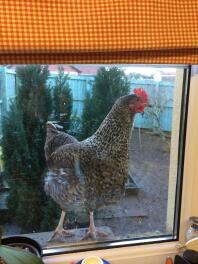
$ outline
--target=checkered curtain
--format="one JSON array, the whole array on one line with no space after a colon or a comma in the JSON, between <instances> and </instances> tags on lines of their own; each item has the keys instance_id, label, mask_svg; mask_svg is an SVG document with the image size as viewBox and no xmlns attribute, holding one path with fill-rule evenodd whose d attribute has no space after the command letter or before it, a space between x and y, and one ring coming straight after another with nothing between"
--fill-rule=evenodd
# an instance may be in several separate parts
<instances>
[{"instance_id":1,"label":"checkered curtain","mask_svg":"<svg viewBox=\"0 0 198 264\"><path fill-rule=\"evenodd\" d=\"M0 63L95 63L190 63L194 64L198 63L198 0L87 0L0 0Z\"/></svg>"}]
</instances>

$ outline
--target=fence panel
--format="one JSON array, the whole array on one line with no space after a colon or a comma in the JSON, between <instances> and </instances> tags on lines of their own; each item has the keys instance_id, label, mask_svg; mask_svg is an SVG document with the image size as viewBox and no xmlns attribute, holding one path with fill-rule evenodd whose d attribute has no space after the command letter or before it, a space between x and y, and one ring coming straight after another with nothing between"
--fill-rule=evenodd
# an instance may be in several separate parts
<instances>
[{"instance_id":1,"label":"fence panel","mask_svg":"<svg viewBox=\"0 0 198 264\"><path fill-rule=\"evenodd\" d=\"M85 97L86 97L86 93L92 89L93 84L94 80L94 76L88 76L84 75L78 76L80 75L76 76L70 76L68 82L72 92L73 100L73 113L80 117L82 116L83 109ZM52 76L51 74L48 80L48 84L53 88L53 87L55 84L55 78L58 76L54 74Z\"/></svg>"},{"instance_id":2,"label":"fence panel","mask_svg":"<svg viewBox=\"0 0 198 264\"><path fill-rule=\"evenodd\" d=\"M7 108L7 112L9 109L10 103L13 98L15 97L16 93L16 75L15 73L11 71L7 71L6 74L5 79L6 95L7 103L6 101Z\"/></svg>"},{"instance_id":3,"label":"fence panel","mask_svg":"<svg viewBox=\"0 0 198 264\"><path fill-rule=\"evenodd\" d=\"M144 89L148 94L149 99L151 104L153 100L157 100L159 103L164 104L164 110L161 115L160 119L161 129L164 131L170 132L172 127L173 97L174 87L174 83L172 82L156 82L153 80L132 80L131 82L131 86L132 90L135 88L140 87ZM134 127L139 128L153 129L156 125L156 123L154 117L145 113L146 114L137 114L134 121Z\"/></svg>"}]
</instances>

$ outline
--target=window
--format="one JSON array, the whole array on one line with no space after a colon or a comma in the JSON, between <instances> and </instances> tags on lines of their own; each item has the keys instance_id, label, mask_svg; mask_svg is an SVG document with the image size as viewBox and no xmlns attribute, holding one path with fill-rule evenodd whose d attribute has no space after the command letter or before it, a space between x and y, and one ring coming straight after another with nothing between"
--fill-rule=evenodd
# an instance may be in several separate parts
<instances>
[{"instance_id":1,"label":"window","mask_svg":"<svg viewBox=\"0 0 198 264\"><path fill-rule=\"evenodd\" d=\"M16 91L8 109L3 114L1 155L2 170L1 175L2 189L1 202L6 196L5 208L1 208L3 215L2 219L5 235L23 233L37 240L41 243L46 254L50 254L54 252L65 252L133 245L145 243L164 241L173 241L178 239L183 168L188 95L189 70L187 66L119 65L65 65L61 67L57 65L42 66L36 65L19 66L11 65L11 70L4 66L3 74L13 74L18 83L12 82L12 91ZM75 173L80 180L75 185L68 180L67 186L71 183L71 188L61 189L64 195L71 191L65 202L64 208L66 212L64 227L73 232L73 236L56 237L49 242L48 241L59 220L61 213L60 205L54 197L55 202L45 194L44 185L48 194L52 192L53 177L57 175L64 180L68 172L64 166L59 166L50 159L51 165L47 171L44 155L44 143L46 139L46 121L52 122L58 130L62 129L80 141L92 136L117 99L139 88L143 88L148 98L144 111L135 115L126 132L128 141L119 141L120 137L111 143L111 136L103 141L97 141L96 148L100 147L104 152L100 152L100 162L96 162L91 155L83 157L79 162L75 162ZM125 161L118 163L122 166L128 158L128 174L118 173L115 177L122 177L120 181L113 177L107 185L105 177L111 177L114 169L112 162L121 155L124 146L128 142L129 158L125 155ZM90 203L94 200L97 205L94 209L94 218L96 226L104 236L98 237L96 241L84 239L89 225L89 217ZM126 116L122 116L118 123L112 123L107 119L108 130L114 135L116 131L122 132L126 121ZM95 197L88 195L90 181L84 186L89 171L93 171L90 177L101 177L98 186L94 186ZM79 143L72 139L71 154ZM49 148L59 149L52 142ZM103 181L105 181L106 189L102 193ZM97 201L102 198L103 207ZM93 145L88 142L86 143L91 149ZM3 101L9 101L8 98L0 98ZM116 153L110 160L109 157L112 153ZM70 167L69 176L74 172ZM92 159L92 166L87 166ZM79 183L79 188L72 190ZM76 191L78 195L73 196ZM5 185L7 186L5 195ZM121 139L125 137L124 133Z\"/></svg>"}]
</instances>

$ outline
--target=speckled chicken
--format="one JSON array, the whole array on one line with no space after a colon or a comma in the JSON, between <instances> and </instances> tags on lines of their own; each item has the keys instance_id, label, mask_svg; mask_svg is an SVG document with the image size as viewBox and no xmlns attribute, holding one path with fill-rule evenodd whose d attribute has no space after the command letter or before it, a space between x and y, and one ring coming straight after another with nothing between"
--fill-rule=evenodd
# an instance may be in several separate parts
<instances>
[{"instance_id":1,"label":"speckled chicken","mask_svg":"<svg viewBox=\"0 0 198 264\"><path fill-rule=\"evenodd\" d=\"M82 191L85 193L82 196L84 200L83 202L90 213L90 224L88 232L88 236L94 239L101 235L95 228L93 214L94 210L117 202L125 195L125 185L127 181L128 173L128 155L129 137L133 119L136 113L144 111L144 108L147 103L147 94L141 88L134 90L134 94L127 95L120 98L116 101L111 110L95 133L84 141L65 144L55 149L55 150L47 159L47 163L50 170L71 170L75 175L75 177L80 179L84 183Z\"/></svg>"}]
</instances>

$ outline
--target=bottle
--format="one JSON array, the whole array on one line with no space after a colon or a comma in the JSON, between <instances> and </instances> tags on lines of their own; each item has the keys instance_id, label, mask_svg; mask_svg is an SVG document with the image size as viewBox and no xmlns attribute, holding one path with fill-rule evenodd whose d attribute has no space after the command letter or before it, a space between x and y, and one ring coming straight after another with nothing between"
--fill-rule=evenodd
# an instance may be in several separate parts
<instances>
[{"instance_id":1,"label":"bottle","mask_svg":"<svg viewBox=\"0 0 198 264\"><path fill-rule=\"evenodd\" d=\"M188 228L186 234L186 240L188 241L192 239L193 238L198 237L198 217L192 216L194 217L190 217L189 219Z\"/></svg>"},{"instance_id":2,"label":"bottle","mask_svg":"<svg viewBox=\"0 0 198 264\"><path fill-rule=\"evenodd\" d=\"M168 256L166 259L166 263L164 264L173 264L173 262L172 258Z\"/></svg>"}]
</instances>

